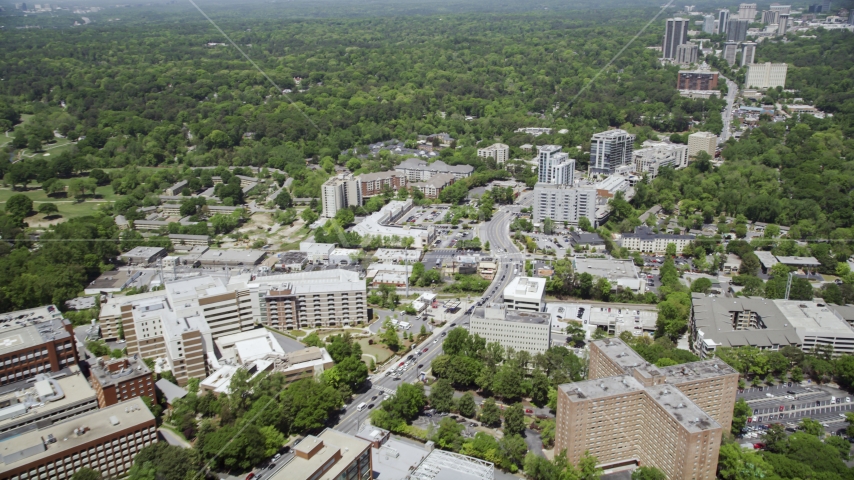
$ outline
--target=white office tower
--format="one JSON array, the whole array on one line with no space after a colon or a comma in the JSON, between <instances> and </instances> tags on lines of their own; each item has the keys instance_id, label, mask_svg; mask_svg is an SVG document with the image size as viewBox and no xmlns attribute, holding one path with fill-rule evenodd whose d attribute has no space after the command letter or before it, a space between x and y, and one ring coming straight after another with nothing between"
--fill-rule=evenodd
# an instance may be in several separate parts
<instances>
[{"instance_id":1,"label":"white office tower","mask_svg":"<svg viewBox=\"0 0 854 480\"><path fill-rule=\"evenodd\" d=\"M852 8L849 13L848 22L849 25L854 25L854 8Z\"/></svg>"},{"instance_id":2,"label":"white office tower","mask_svg":"<svg viewBox=\"0 0 854 480\"><path fill-rule=\"evenodd\" d=\"M745 19L737 18L728 20L727 33L727 41L742 42L746 40L747 33L750 21Z\"/></svg>"},{"instance_id":3,"label":"white office tower","mask_svg":"<svg viewBox=\"0 0 854 480\"><path fill-rule=\"evenodd\" d=\"M716 20L714 15L704 15L703 27L702 29L704 33L715 34L715 20Z\"/></svg>"},{"instance_id":4,"label":"white office tower","mask_svg":"<svg viewBox=\"0 0 854 480\"><path fill-rule=\"evenodd\" d=\"M586 216L592 225L596 226L596 213L597 191L594 186L576 187L542 183L536 183L534 190L534 222L541 222L547 217L558 223L567 222L576 226L580 218Z\"/></svg>"},{"instance_id":5,"label":"white office tower","mask_svg":"<svg viewBox=\"0 0 854 480\"><path fill-rule=\"evenodd\" d=\"M569 158L568 154L561 151L562 147L558 145L544 145L537 147L538 151L538 182L545 183L563 185L572 185L574 181L575 160Z\"/></svg>"},{"instance_id":6,"label":"white office tower","mask_svg":"<svg viewBox=\"0 0 854 480\"><path fill-rule=\"evenodd\" d=\"M594 134L591 139L589 170L591 174L604 174L608 175L613 174L618 167L631 163L632 159L633 145L635 136L621 129L616 129Z\"/></svg>"},{"instance_id":7,"label":"white office tower","mask_svg":"<svg viewBox=\"0 0 854 480\"><path fill-rule=\"evenodd\" d=\"M771 5L770 8L771 11L779 12L781 14L790 14L791 10L791 5Z\"/></svg>"},{"instance_id":8,"label":"white office tower","mask_svg":"<svg viewBox=\"0 0 854 480\"><path fill-rule=\"evenodd\" d=\"M755 53L757 44L752 42L746 42L742 44L742 50L741 67L746 66L754 63L755 57Z\"/></svg>"},{"instance_id":9,"label":"white office tower","mask_svg":"<svg viewBox=\"0 0 854 480\"><path fill-rule=\"evenodd\" d=\"M662 58L673 59L676 54L676 47L682 44L687 43L688 39L688 33L689 19L678 18L671 18L666 20L666 24L662 50Z\"/></svg>"},{"instance_id":10,"label":"white office tower","mask_svg":"<svg viewBox=\"0 0 854 480\"><path fill-rule=\"evenodd\" d=\"M779 17L778 23L777 36L784 36L787 32L788 28L789 14L780 14Z\"/></svg>"},{"instance_id":11,"label":"white office tower","mask_svg":"<svg viewBox=\"0 0 854 480\"><path fill-rule=\"evenodd\" d=\"M731 66L735 65L738 46L738 42L724 42L723 59Z\"/></svg>"},{"instance_id":12,"label":"white office tower","mask_svg":"<svg viewBox=\"0 0 854 480\"><path fill-rule=\"evenodd\" d=\"M723 9L718 12L718 34L723 34L727 33L727 28L730 17L730 13L729 10Z\"/></svg>"},{"instance_id":13,"label":"white office tower","mask_svg":"<svg viewBox=\"0 0 854 480\"><path fill-rule=\"evenodd\" d=\"M674 59L674 63L685 65L693 64L698 62L699 48L697 44L691 43L686 43L678 46L676 49L676 54Z\"/></svg>"},{"instance_id":14,"label":"white office tower","mask_svg":"<svg viewBox=\"0 0 854 480\"><path fill-rule=\"evenodd\" d=\"M342 173L327 180L322 186L322 197L323 217L328 218L333 218L338 210L353 206L361 206L361 188L358 179L351 174L347 173Z\"/></svg>"},{"instance_id":15,"label":"white office tower","mask_svg":"<svg viewBox=\"0 0 854 480\"><path fill-rule=\"evenodd\" d=\"M743 3L739 5L738 17L741 19L745 19L749 21L749 22L753 22L756 16L757 12L757 4L753 3Z\"/></svg>"},{"instance_id":16,"label":"white office tower","mask_svg":"<svg viewBox=\"0 0 854 480\"><path fill-rule=\"evenodd\" d=\"M767 62L763 63L756 63L749 65L745 83L747 88L756 88L760 89L775 88L778 86L785 88L785 84L788 67L786 63L776 63Z\"/></svg>"},{"instance_id":17,"label":"white office tower","mask_svg":"<svg viewBox=\"0 0 854 480\"><path fill-rule=\"evenodd\" d=\"M762 12L762 23L766 25L778 24L779 16L781 13L780 11L772 10L767 10Z\"/></svg>"}]
</instances>

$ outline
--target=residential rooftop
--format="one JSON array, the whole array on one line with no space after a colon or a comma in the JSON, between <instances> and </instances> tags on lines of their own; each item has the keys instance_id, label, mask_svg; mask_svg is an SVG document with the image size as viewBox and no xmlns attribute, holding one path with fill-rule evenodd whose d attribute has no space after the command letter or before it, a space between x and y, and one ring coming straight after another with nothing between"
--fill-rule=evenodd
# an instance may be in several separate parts
<instances>
[{"instance_id":1,"label":"residential rooftop","mask_svg":"<svg viewBox=\"0 0 854 480\"><path fill-rule=\"evenodd\" d=\"M509 295L514 297L540 300L544 295L546 282L546 278L524 277L519 276L513 279L504 290L504 295L505 299Z\"/></svg>"}]
</instances>

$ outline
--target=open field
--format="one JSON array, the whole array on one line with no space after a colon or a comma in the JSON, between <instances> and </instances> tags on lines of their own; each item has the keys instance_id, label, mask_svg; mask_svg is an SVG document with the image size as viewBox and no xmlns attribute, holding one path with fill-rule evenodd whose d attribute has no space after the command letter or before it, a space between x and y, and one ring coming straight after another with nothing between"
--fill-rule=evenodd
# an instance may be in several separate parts
<instances>
[{"instance_id":1,"label":"open field","mask_svg":"<svg viewBox=\"0 0 854 480\"><path fill-rule=\"evenodd\" d=\"M38 209L40 203L53 203L57 205L60 216L45 220L43 215L38 214L28 217L25 221L34 227L55 224L71 218L94 214L101 205L113 202L118 198L109 186L98 187L94 199L90 195L82 203L72 198L58 197L48 197L42 189L36 189L31 185L28 191L14 191L9 188L0 188L0 206L4 207L10 197L16 194L23 194L29 197L34 203L34 210Z\"/></svg>"},{"instance_id":2,"label":"open field","mask_svg":"<svg viewBox=\"0 0 854 480\"><path fill-rule=\"evenodd\" d=\"M380 364L384 362L394 354L382 344L377 344L375 339L375 345L368 345L368 338L358 339L358 342L361 347L364 354L372 355L377 358L375 363Z\"/></svg>"}]
</instances>

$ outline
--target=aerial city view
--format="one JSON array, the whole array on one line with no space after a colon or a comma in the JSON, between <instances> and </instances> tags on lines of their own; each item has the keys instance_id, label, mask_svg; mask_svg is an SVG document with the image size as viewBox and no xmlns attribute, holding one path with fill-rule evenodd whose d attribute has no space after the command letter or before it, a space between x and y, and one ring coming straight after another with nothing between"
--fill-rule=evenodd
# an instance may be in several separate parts
<instances>
[{"instance_id":1,"label":"aerial city view","mask_svg":"<svg viewBox=\"0 0 854 480\"><path fill-rule=\"evenodd\" d=\"M634 0L505 1L414 0L162 0L125 5L92 0L38 4L0 0L0 421L0 480L760 480L852 480L854 471L854 0L738 4L707 0L691 5Z\"/></svg>"}]
</instances>

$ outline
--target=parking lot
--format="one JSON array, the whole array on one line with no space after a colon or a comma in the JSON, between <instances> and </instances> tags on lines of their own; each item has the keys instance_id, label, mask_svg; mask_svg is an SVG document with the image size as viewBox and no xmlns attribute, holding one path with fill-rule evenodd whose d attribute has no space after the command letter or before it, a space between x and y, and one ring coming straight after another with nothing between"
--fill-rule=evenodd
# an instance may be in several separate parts
<instances>
[{"instance_id":1,"label":"parking lot","mask_svg":"<svg viewBox=\"0 0 854 480\"><path fill-rule=\"evenodd\" d=\"M462 240L470 240L474 238L474 230L470 229L455 229L443 227L437 233L436 238L431 246L435 249L456 248L457 243Z\"/></svg>"},{"instance_id":2,"label":"parking lot","mask_svg":"<svg viewBox=\"0 0 854 480\"><path fill-rule=\"evenodd\" d=\"M449 206L427 206L425 207L416 207L409 211L408 214L402 217L396 222L398 225L411 224L419 225L437 223L441 222L449 209Z\"/></svg>"},{"instance_id":3,"label":"parking lot","mask_svg":"<svg viewBox=\"0 0 854 480\"><path fill-rule=\"evenodd\" d=\"M834 433L846 426L845 413L854 411L851 395L844 391L832 387L809 385L803 386L790 382L786 384L767 387L750 387L739 391L738 398L743 398L753 410L748 420L748 432L760 432L766 424L781 423L792 431L803 418L809 418L821 422L828 433Z\"/></svg>"}]
</instances>

